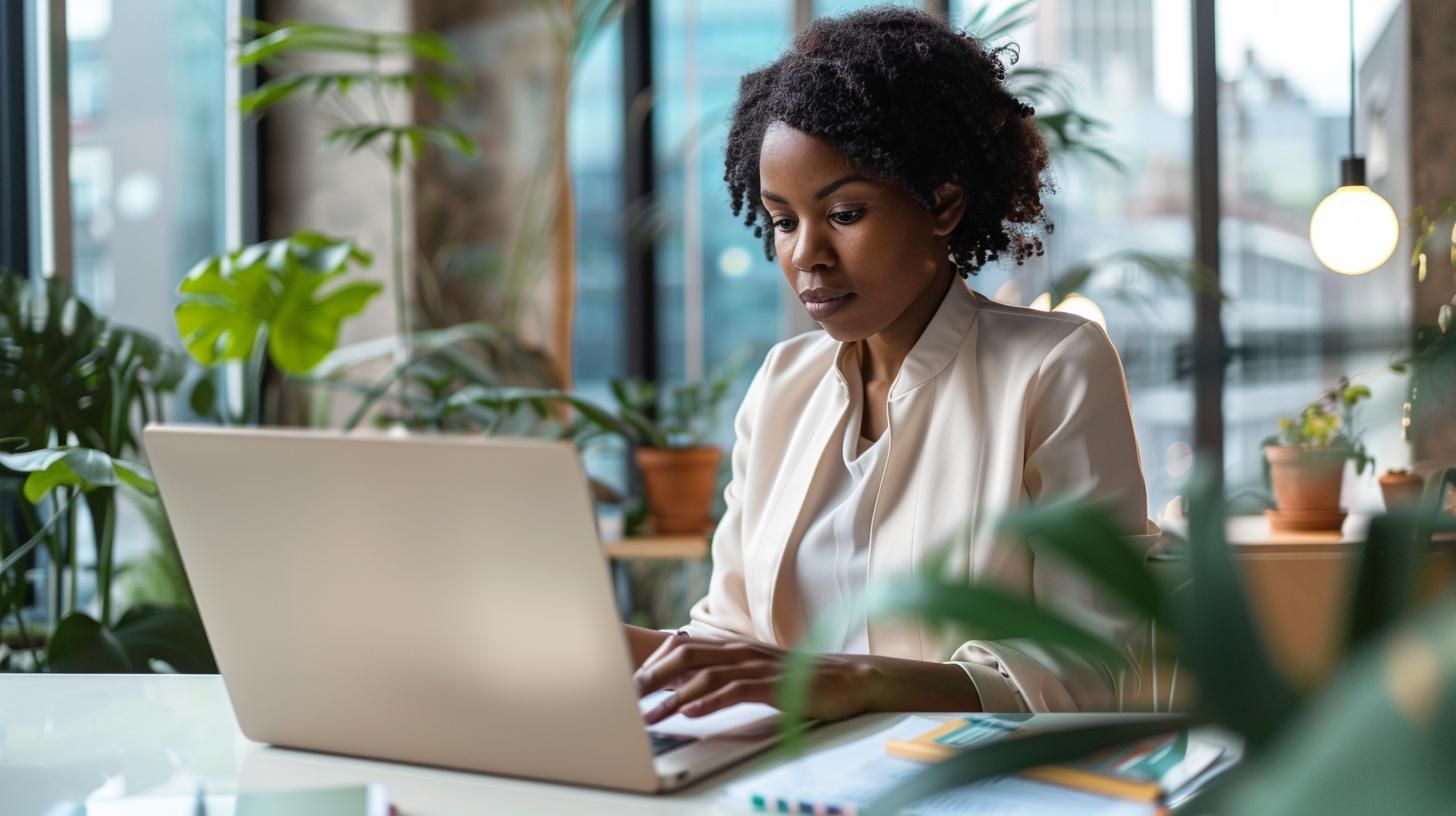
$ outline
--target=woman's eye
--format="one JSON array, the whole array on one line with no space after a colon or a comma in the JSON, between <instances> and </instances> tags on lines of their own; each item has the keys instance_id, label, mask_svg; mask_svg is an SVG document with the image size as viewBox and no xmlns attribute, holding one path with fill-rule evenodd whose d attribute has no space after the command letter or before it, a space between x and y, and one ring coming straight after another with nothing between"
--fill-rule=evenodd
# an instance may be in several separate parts
<instances>
[{"instance_id":1,"label":"woman's eye","mask_svg":"<svg viewBox=\"0 0 1456 816\"><path fill-rule=\"evenodd\" d=\"M829 217L837 223L843 225L851 224L858 220L863 214L864 208L848 211L833 212Z\"/></svg>"},{"instance_id":2,"label":"woman's eye","mask_svg":"<svg viewBox=\"0 0 1456 816\"><path fill-rule=\"evenodd\" d=\"M780 218L772 220L772 226L776 231L785 232L791 231L793 228L795 223L793 219L787 218Z\"/></svg>"}]
</instances>

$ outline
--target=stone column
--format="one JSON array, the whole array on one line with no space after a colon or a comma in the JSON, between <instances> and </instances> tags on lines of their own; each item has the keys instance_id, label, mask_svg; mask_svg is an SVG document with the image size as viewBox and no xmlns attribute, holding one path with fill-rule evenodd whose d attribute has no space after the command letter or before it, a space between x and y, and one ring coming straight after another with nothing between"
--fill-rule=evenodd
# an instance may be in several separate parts
<instances>
[{"instance_id":1,"label":"stone column","mask_svg":"<svg viewBox=\"0 0 1456 816\"><path fill-rule=\"evenodd\" d=\"M565 142L565 88L559 34L537 0L264 0L258 13L271 21L297 19L379 31L431 31L443 35L457 52L470 87L445 106L423 91L386 93L383 103L394 121L443 122L462 128L481 145L479 156L465 158L432 146L404 180L404 252L415 331L477 320L507 331L517 339L512 355L490 361L506 383L569 384L574 254ZM395 331L394 295L390 278L389 177L385 162L373 152L348 153L322 140L340 118L328 105L305 95L269 114L262 126L264 237L277 237L305 228L352 237L377 256L369 275L387 287L362 316L345 324L342 344L391 334ZM355 91L358 106L373 117L376 103L366 90Z\"/></svg>"},{"instance_id":2,"label":"stone column","mask_svg":"<svg viewBox=\"0 0 1456 816\"><path fill-rule=\"evenodd\" d=\"M571 321L574 304L575 255L571 195L565 145L570 65L561 36L570 24L569 0L561 0L556 20L539 0L419 0L414 7L415 28L443 34L459 55L470 86L461 99L445 106L423 93L416 93L416 109L422 121L447 123L468 132L481 146L481 156L471 161L438 150L421 161L416 174L418 254L417 302L433 326L480 320L512 331L522 350L546 356L552 371L525 364L500 372L508 383L569 385L570 377Z\"/></svg>"},{"instance_id":3,"label":"stone column","mask_svg":"<svg viewBox=\"0 0 1456 816\"><path fill-rule=\"evenodd\" d=\"M1410 18L1410 128L1409 157L1414 205L1431 205L1444 198L1456 196L1456 4L1448 0L1407 0ZM1418 421L1412 433L1413 460L1445 465L1456 465L1456 384L1448 380L1426 387L1419 396ZM1426 281L1417 283L1412 274L1414 321L1417 325L1434 323L1440 307L1456 296L1456 267L1450 247L1451 225L1448 221L1439 227L1428 258Z\"/></svg>"}]
</instances>

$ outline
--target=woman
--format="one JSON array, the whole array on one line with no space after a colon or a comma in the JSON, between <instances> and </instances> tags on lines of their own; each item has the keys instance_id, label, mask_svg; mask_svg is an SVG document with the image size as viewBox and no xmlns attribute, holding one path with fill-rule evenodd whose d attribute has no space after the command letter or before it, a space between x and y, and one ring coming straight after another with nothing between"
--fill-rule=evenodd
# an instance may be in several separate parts
<instances>
[{"instance_id":1,"label":"woman","mask_svg":"<svg viewBox=\"0 0 1456 816\"><path fill-rule=\"evenodd\" d=\"M858 597L868 582L909 571L949 539L948 567L962 579L999 584L1070 612L1085 625L1131 648L1141 627L1070 574L987 532L998 515L1025 500L1070 493L1101 500L1130 532L1144 533L1147 501L1120 360L1101 328L1078 317L1005 306L973 293L961 280L991 260L1039 255L1047 152L1027 106L1007 93L999 54L917 10L879 9L813 23L782 59L743 78L726 149L726 177L735 214L744 213L809 313L825 329L776 344L753 379L736 419L727 509L714 535L711 587L678 634L628 628L642 694L668 686L676 691L645 717L651 723L677 711L695 717L741 701L773 702L789 647L818 616ZM809 715L832 719L867 711L1112 709L1118 707L1119 681L1107 667L1025 641L950 642L930 628L861 618L845 627L842 650L816 662Z\"/></svg>"}]
</instances>

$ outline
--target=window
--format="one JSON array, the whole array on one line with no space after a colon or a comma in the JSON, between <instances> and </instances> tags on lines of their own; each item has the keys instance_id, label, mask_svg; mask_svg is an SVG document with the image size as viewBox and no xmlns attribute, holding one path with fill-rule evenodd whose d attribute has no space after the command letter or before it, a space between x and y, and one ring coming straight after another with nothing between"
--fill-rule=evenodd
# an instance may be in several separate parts
<instances>
[{"instance_id":1,"label":"window","mask_svg":"<svg viewBox=\"0 0 1456 816\"><path fill-rule=\"evenodd\" d=\"M194 262L223 248L225 232L224 159L226 40L228 5L224 0L177 0L126 5L125 13L115 13L112 0L70 0L66 6L71 134L73 285L79 295L112 319L175 342L171 292Z\"/></svg>"},{"instance_id":2,"label":"window","mask_svg":"<svg viewBox=\"0 0 1456 816\"><path fill-rule=\"evenodd\" d=\"M1231 485L1262 481L1262 439L1276 432L1278 417L1293 415L1342 375L1363 373L1376 397L1362 409L1368 442L1381 466L1402 464L1408 456L1397 435L1405 382L1382 371L1392 349L1400 348L1412 315L1407 277L1408 242L1382 267L1362 277L1344 277L1324 269L1315 258L1308 239L1309 219L1318 202L1338 186L1340 158L1349 153L1347 18L1344 6L1309 0L1271 4L1248 0L1220 0L1218 7L1223 280L1235 303L1223 313L1227 341L1236 351L1225 392L1225 473ZM1357 4L1356 35L1361 114L1357 119L1357 148L1364 153L1378 123L1380 140L1400 139L1394 117L1373 121L1370 114L1388 109L1404 87L1407 35L1400 0L1371 0ZM1403 217L1410 210L1404 169L1385 161L1382 176L1370 180ZM1347 488L1369 491L1346 497L1349 504L1378 502L1374 480L1347 480ZM1298 39L1282 35L1293 26L1304 32Z\"/></svg>"},{"instance_id":3,"label":"window","mask_svg":"<svg viewBox=\"0 0 1456 816\"><path fill-rule=\"evenodd\" d=\"M740 377L743 389L767 346L786 336L781 309L784 285L777 264L764 258L761 241L729 211L722 161L728 121L742 75L774 60L790 45L793 4L784 0L743 0L733 3L685 0L654 5L653 29L657 187L658 197L653 226L658 229L657 258L661 376L668 381L699 378L741 350L750 348L756 357ZM731 407L719 419L719 442L732 442ZM728 402L736 406L741 389Z\"/></svg>"}]
</instances>

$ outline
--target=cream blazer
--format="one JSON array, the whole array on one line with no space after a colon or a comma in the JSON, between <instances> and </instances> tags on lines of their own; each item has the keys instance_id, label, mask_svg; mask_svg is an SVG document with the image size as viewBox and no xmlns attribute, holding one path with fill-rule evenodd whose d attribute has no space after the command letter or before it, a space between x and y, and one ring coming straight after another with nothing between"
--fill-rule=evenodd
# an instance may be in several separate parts
<instances>
[{"instance_id":1,"label":"cream blazer","mask_svg":"<svg viewBox=\"0 0 1456 816\"><path fill-rule=\"evenodd\" d=\"M956 577L1006 587L1059 611L1126 648L1134 664L1148 628L1062 566L990 533L1002 512L1038 497L1069 494L1101 500L1130 532L1134 547L1151 548L1157 528L1146 521L1146 494L1121 360L1102 328L1080 317L1002 305L977 294L956 280L899 371L888 396L889 447L871 524L868 581L912 572L939 546L949 546L948 565ZM818 331L775 344L760 366L737 413L725 512L712 539L713 570L707 595L692 608L687 633L701 637L746 638L789 647L808 630L792 563L793 552L813 513L804 502L816 480L828 478L841 450L833 431L852 403L839 363L849 347ZM870 654L959 663L968 673L987 711L1117 710L1130 677L1068 653L1024 640L957 641L917 623L868 621Z\"/></svg>"}]
</instances>

